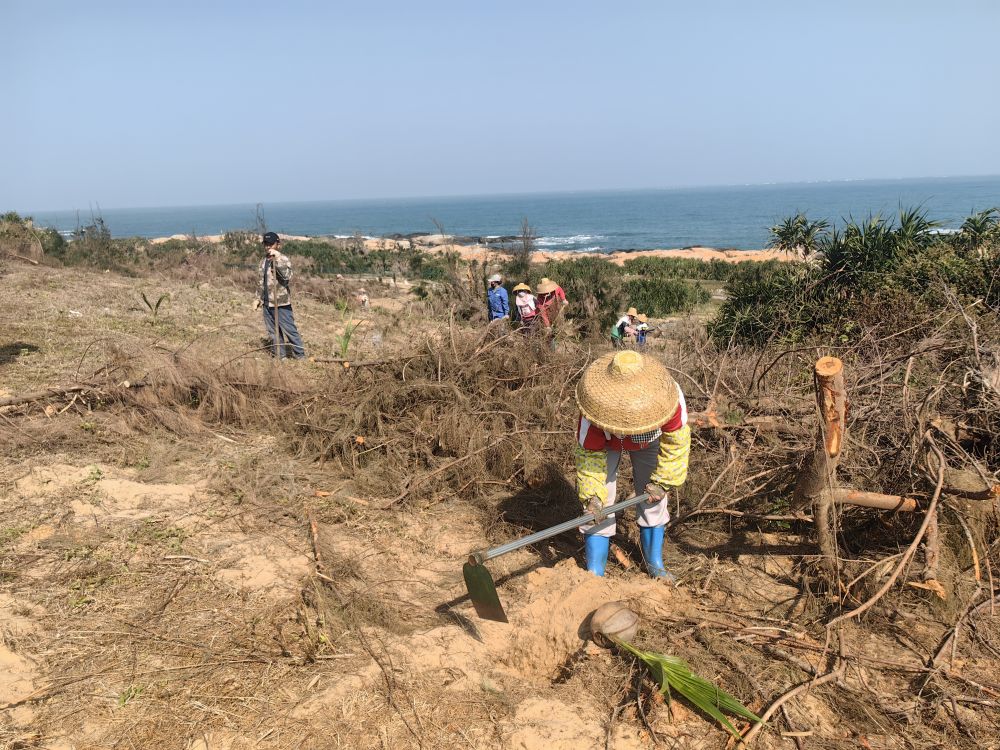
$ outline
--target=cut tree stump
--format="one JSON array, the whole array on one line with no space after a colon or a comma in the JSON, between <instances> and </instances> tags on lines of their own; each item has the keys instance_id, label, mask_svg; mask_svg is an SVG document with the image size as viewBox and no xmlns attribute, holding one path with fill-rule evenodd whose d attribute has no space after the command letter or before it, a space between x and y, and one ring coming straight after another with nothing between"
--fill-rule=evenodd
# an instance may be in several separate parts
<instances>
[{"instance_id":1,"label":"cut tree stump","mask_svg":"<svg viewBox=\"0 0 1000 750\"><path fill-rule=\"evenodd\" d=\"M832 585L837 579L838 575L836 534L833 525L834 493L836 486L836 472L846 435L846 416L847 402L843 373L843 363L836 357L827 356L819 359L814 366L814 381L819 412L819 421L814 452L808 457L796 483L794 499L797 506L811 505L823 569ZM832 586L831 590L836 591L838 587Z\"/></svg>"}]
</instances>

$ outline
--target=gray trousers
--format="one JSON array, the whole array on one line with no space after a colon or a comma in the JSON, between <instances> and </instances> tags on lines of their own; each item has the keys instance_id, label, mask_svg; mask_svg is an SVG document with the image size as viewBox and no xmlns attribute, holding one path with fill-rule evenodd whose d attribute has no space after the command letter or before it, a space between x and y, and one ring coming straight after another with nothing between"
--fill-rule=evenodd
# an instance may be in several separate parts
<instances>
[{"instance_id":1,"label":"gray trousers","mask_svg":"<svg viewBox=\"0 0 1000 750\"><path fill-rule=\"evenodd\" d=\"M657 465L659 449L658 439L641 451L628 451L632 464L635 493L643 492ZM670 519L668 503L665 498L662 502L651 504L645 502L636 506L637 522L640 527L664 526ZM617 496L617 474L622 455L621 451L607 451L607 471L605 507L615 503ZM593 534L609 537L614 535L616 530L616 519L614 513L600 523L581 526L580 531L585 534Z\"/></svg>"}]
</instances>

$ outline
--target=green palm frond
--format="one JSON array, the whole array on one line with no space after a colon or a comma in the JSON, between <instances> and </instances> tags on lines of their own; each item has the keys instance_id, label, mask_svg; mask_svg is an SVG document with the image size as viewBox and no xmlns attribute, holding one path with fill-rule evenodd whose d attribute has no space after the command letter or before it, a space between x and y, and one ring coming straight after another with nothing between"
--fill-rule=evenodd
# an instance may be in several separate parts
<instances>
[{"instance_id":1,"label":"green palm frond","mask_svg":"<svg viewBox=\"0 0 1000 750\"><path fill-rule=\"evenodd\" d=\"M155 303L151 302L144 291L139 292L142 300L154 319L157 318L159 310L164 301L170 300L170 294L168 293L161 294Z\"/></svg>"},{"instance_id":2,"label":"green palm frond","mask_svg":"<svg viewBox=\"0 0 1000 750\"><path fill-rule=\"evenodd\" d=\"M624 641L614 638L615 643L644 662L659 685L661 694L668 696L671 690L675 690L699 709L719 722L738 740L741 735L723 712L731 714L756 722L762 722L760 718L747 708L737 699L708 680L693 673L689 666L683 659L655 652L643 651Z\"/></svg>"}]
</instances>

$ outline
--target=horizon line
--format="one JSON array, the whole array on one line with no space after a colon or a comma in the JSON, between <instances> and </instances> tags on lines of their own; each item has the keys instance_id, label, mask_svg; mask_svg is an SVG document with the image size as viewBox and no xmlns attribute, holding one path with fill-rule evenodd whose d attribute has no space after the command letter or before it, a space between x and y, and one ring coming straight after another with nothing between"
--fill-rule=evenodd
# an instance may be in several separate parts
<instances>
[{"instance_id":1,"label":"horizon line","mask_svg":"<svg viewBox=\"0 0 1000 750\"><path fill-rule=\"evenodd\" d=\"M733 188L773 187L872 182L896 182L930 180L952 180L986 178L1000 178L1000 174L976 174L972 175L933 175L914 177L887 177L841 178L766 182L695 184L671 186L654 186L623 188L589 188L576 190L566 189L534 191L508 191L493 193L473 193L345 198L325 198L301 200L250 201L190 204L116 206L102 208L97 201L86 208L39 209L23 211L25 215L32 216L36 213L69 213L87 210L98 217L102 210L118 211L133 210L259 206L320 203L347 203L450 200L468 198L499 198L646 192Z\"/></svg>"}]
</instances>

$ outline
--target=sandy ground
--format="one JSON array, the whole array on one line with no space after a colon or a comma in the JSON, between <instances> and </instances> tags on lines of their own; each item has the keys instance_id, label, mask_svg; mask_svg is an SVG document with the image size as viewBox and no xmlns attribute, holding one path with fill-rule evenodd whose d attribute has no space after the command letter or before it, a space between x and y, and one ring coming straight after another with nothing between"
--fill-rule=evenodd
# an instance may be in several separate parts
<instances>
[{"instance_id":1,"label":"sandy ground","mask_svg":"<svg viewBox=\"0 0 1000 750\"><path fill-rule=\"evenodd\" d=\"M616 252L605 254L588 253L569 251L537 251L532 253L532 262L540 264L552 261L570 260L583 257L603 257L617 265L622 265L629 259L640 257L685 258L707 261L716 260L732 262L777 260L786 261L794 259L787 254L774 249L754 250L722 250L706 247L694 247L679 249L658 249ZM485 261L497 256L498 252L494 249L477 245L469 246L446 244L429 247L432 252L456 252L465 260Z\"/></svg>"}]
</instances>

